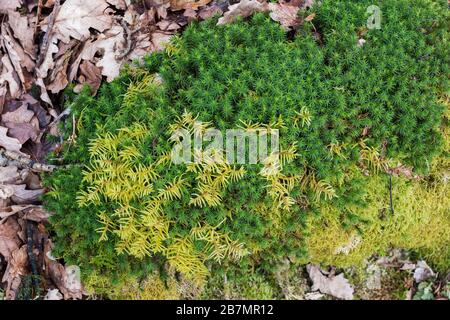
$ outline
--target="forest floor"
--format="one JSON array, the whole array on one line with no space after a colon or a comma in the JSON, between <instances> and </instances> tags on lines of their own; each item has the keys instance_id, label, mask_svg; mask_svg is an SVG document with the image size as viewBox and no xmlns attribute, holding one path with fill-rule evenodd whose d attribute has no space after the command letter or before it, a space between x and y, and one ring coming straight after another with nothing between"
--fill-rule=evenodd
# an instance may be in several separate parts
<instances>
[{"instance_id":1,"label":"forest floor","mask_svg":"<svg viewBox=\"0 0 450 320\"><path fill-rule=\"evenodd\" d=\"M0 0L0 259L0 299L75 299L88 298L73 266L65 266L63 262L54 258L51 253L53 243L45 225L51 214L43 208L40 198L46 191L41 182L41 174L53 172L58 167L45 164L49 152L57 153L65 142L58 129L60 122L75 122L70 109L64 109L67 90L78 92L87 84L94 95L103 82L110 82L118 76L122 66L151 52L163 50L172 36L182 32L187 24L219 15L219 24L231 23L237 17L247 17L256 12L266 12L292 34L303 24L314 24L315 12L303 17L298 12L312 6L314 0L297 0L266 3L262 1L250 0L235 2L222 0ZM394 248L386 257L373 256L368 262L363 279L352 269L321 268L310 263L299 271L300 277L295 284L286 284L284 291L285 298L292 299L356 298L369 299L446 299L450 297L449 275L437 274L423 261L410 257L408 253ZM316 36L320 38L320 31L316 31Z\"/></svg>"}]
</instances>

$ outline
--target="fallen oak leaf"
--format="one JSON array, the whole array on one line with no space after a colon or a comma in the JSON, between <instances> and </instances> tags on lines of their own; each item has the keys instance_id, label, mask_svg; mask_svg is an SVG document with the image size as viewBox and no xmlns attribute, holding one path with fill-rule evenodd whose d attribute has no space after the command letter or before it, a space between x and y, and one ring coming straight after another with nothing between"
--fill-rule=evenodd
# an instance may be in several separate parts
<instances>
[{"instance_id":1,"label":"fallen oak leaf","mask_svg":"<svg viewBox=\"0 0 450 320\"><path fill-rule=\"evenodd\" d=\"M256 0L243 0L240 2L235 4L228 7L228 11L224 13L224 16L219 19L217 25L221 25L233 22L237 17L245 18L251 15L256 12L264 12L268 10L268 7L266 3L261 3Z\"/></svg>"},{"instance_id":2,"label":"fallen oak leaf","mask_svg":"<svg viewBox=\"0 0 450 320\"><path fill-rule=\"evenodd\" d=\"M0 224L0 254L4 257L6 261L10 260L12 252L18 249L21 243L21 241L18 234L21 230L21 228L15 217L8 217L4 222Z\"/></svg>"},{"instance_id":3,"label":"fallen oak leaf","mask_svg":"<svg viewBox=\"0 0 450 320\"><path fill-rule=\"evenodd\" d=\"M28 110L27 104L23 103L20 107L13 111L7 112L6 112L2 115L1 119L3 122L20 123L25 123L30 122L34 115L34 111Z\"/></svg>"},{"instance_id":4,"label":"fallen oak leaf","mask_svg":"<svg viewBox=\"0 0 450 320\"><path fill-rule=\"evenodd\" d=\"M213 0L170 0L170 7L172 11L184 10L189 9L195 10L202 6L204 6Z\"/></svg>"},{"instance_id":5,"label":"fallen oak leaf","mask_svg":"<svg viewBox=\"0 0 450 320\"><path fill-rule=\"evenodd\" d=\"M81 74L78 80L79 84L75 85L74 92L79 93L84 85L88 85L90 87L92 95L95 95L101 84L102 78L102 72L101 68L97 67L91 61L85 60L80 64L80 72Z\"/></svg>"},{"instance_id":6,"label":"fallen oak leaf","mask_svg":"<svg viewBox=\"0 0 450 320\"><path fill-rule=\"evenodd\" d=\"M22 3L22 0L0 0L0 12L4 12L5 13L9 11L13 11L21 7Z\"/></svg>"},{"instance_id":7,"label":"fallen oak leaf","mask_svg":"<svg viewBox=\"0 0 450 320\"><path fill-rule=\"evenodd\" d=\"M34 33L29 31L35 28L30 21L29 16L22 16L19 12L13 11L8 11L8 23L12 30L14 35L20 42L25 52L33 59L35 59L35 51L36 49L34 43Z\"/></svg>"},{"instance_id":8,"label":"fallen oak leaf","mask_svg":"<svg viewBox=\"0 0 450 320\"><path fill-rule=\"evenodd\" d=\"M79 268L75 266L69 266L65 267L54 259L51 254L51 250L53 249L53 244L51 240L47 240L44 245L44 262L46 267L45 269L49 276L53 282L63 295L65 299L81 299L83 294L83 289L80 280L80 275Z\"/></svg>"},{"instance_id":9,"label":"fallen oak leaf","mask_svg":"<svg viewBox=\"0 0 450 320\"><path fill-rule=\"evenodd\" d=\"M36 124L28 123L19 123L5 122L4 125L5 127L9 128L8 135L12 137L17 139L23 145L26 141L31 140L35 142L39 142L40 138L39 134L40 130L38 128L39 124L36 118Z\"/></svg>"},{"instance_id":10,"label":"fallen oak leaf","mask_svg":"<svg viewBox=\"0 0 450 320\"><path fill-rule=\"evenodd\" d=\"M216 15L222 15L223 13L223 11L221 7L217 5L213 4L213 5L203 8L199 11L198 16L202 19L204 20L208 18L212 17Z\"/></svg>"},{"instance_id":11,"label":"fallen oak leaf","mask_svg":"<svg viewBox=\"0 0 450 320\"><path fill-rule=\"evenodd\" d=\"M347 279L345 279L343 273L336 276L332 275L328 277L322 274L322 273L318 265L309 264L307 267L307 271L313 283L312 291L316 291L318 290L322 293L328 294L334 297L341 299L349 300L353 299L353 289L350 285Z\"/></svg>"},{"instance_id":12,"label":"fallen oak leaf","mask_svg":"<svg viewBox=\"0 0 450 320\"><path fill-rule=\"evenodd\" d=\"M7 282L6 295L6 300L14 300L17 294L21 281L21 277L27 273L28 258L27 251L27 246L23 245L20 249L16 249L11 255L11 259L8 264L2 279L2 282Z\"/></svg>"},{"instance_id":13,"label":"fallen oak leaf","mask_svg":"<svg viewBox=\"0 0 450 320\"><path fill-rule=\"evenodd\" d=\"M18 171L18 167L9 165L10 166L0 167L0 183L3 184L9 184L16 183L20 178L19 172Z\"/></svg>"},{"instance_id":14,"label":"fallen oak leaf","mask_svg":"<svg viewBox=\"0 0 450 320\"><path fill-rule=\"evenodd\" d=\"M15 99L20 97L22 93L22 88L20 80L13 66L9 57L6 55L1 58L2 69L0 75L0 86L4 88L9 87L9 93L11 98ZM7 92L7 90L3 90L1 91Z\"/></svg>"},{"instance_id":15,"label":"fallen oak leaf","mask_svg":"<svg viewBox=\"0 0 450 320\"><path fill-rule=\"evenodd\" d=\"M112 16L110 15L109 4L104 0L66 0L62 5L55 20L52 32L54 33L56 37L66 43L69 43L71 37L81 41L89 38L91 33L89 29L92 28L100 32L104 31L112 26ZM41 24L42 29L46 32L49 21L48 17Z\"/></svg>"},{"instance_id":16,"label":"fallen oak leaf","mask_svg":"<svg viewBox=\"0 0 450 320\"><path fill-rule=\"evenodd\" d=\"M31 206L31 209L27 210L27 212L23 215L23 219L24 219L40 223L41 222L48 221L48 220L52 215L52 213L46 210L41 206Z\"/></svg>"},{"instance_id":17,"label":"fallen oak leaf","mask_svg":"<svg viewBox=\"0 0 450 320\"><path fill-rule=\"evenodd\" d=\"M11 197L11 198L15 203L20 204L27 204L32 203L38 200L40 196L44 194L44 189L28 190L26 190L27 185L26 187L25 183L20 185L11 185L14 189L14 193Z\"/></svg>"},{"instance_id":18,"label":"fallen oak leaf","mask_svg":"<svg viewBox=\"0 0 450 320\"><path fill-rule=\"evenodd\" d=\"M18 139L12 138L7 135L8 130L9 129L2 126L0 126L0 146L5 148L7 150L16 152L22 154L20 150L22 146L22 145Z\"/></svg>"},{"instance_id":19,"label":"fallen oak leaf","mask_svg":"<svg viewBox=\"0 0 450 320\"><path fill-rule=\"evenodd\" d=\"M268 5L270 13L269 15L271 19L278 22L282 25L285 30L290 30L291 27L298 27L302 22L301 18L298 15L300 8L297 6L290 5L283 2L277 3L269 3Z\"/></svg>"}]
</instances>

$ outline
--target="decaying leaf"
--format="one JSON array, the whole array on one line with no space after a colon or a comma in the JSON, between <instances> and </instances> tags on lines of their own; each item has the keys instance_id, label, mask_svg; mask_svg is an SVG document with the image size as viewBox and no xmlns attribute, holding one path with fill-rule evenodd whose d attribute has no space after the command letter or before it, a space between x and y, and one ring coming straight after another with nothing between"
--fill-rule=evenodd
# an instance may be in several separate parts
<instances>
[{"instance_id":1,"label":"decaying leaf","mask_svg":"<svg viewBox=\"0 0 450 320\"><path fill-rule=\"evenodd\" d=\"M278 3L269 3L268 5L270 12L269 16L275 21L279 22L287 31L292 27L296 27L300 25L302 21L298 15L299 7L284 3L283 1Z\"/></svg>"},{"instance_id":2,"label":"decaying leaf","mask_svg":"<svg viewBox=\"0 0 450 320\"><path fill-rule=\"evenodd\" d=\"M6 261L9 261L12 253L20 247L21 241L18 235L21 229L20 225L14 217L8 217L6 221L0 224L0 254L4 257Z\"/></svg>"},{"instance_id":3,"label":"decaying leaf","mask_svg":"<svg viewBox=\"0 0 450 320\"><path fill-rule=\"evenodd\" d=\"M3 122L18 123L25 123L30 122L34 115L34 112L28 109L26 104L22 104L20 107L13 111L7 112L6 112L2 115L1 119Z\"/></svg>"},{"instance_id":4,"label":"decaying leaf","mask_svg":"<svg viewBox=\"0 0 450 320\"><path fill-rule=\"evenodd\" d=\"M48 219L52 214L41 206L33 206L24 214L23 219L24 219L40 223L40 222L47 221Z\"/></svg>"},{"instance_id":5,"label":"decaying leaf","mask_svg":"<svg viewBox=\"0 0 450 320\"><path fill-rule=\"evenodd\" d=\"M1 208L0 209L0 219L5 219L6 218L20 212L32 207L35 207L32 205L12 205L12 206ZM1 224L1 220L0 221Z\"/></svg>"},{"instance_id":6,"label":"decaying leaf","mask_svg":"<svg viewBox=\"0 0 450 320\"><path fill-rule=\"evenodd\" d=\"M17 166L6 166L4 167L0 167L0 183L3 184L13 184L17 182L20 177Z\"/></svg>"},{"instance_id":7,"label":"decaying leaf","mask_svg":"<svg viewBox=\"0 0 450 320\"><path fill-rule=\"evenodd\" d=\"M9 129L4 127L0 126L0 146L5 148L7 150L14 151L20 153L20 148L21 150L22 145L18 139L12 138L7 135L8 130Z\"/></svg>"},{"instance_id":8,"label":"decaying leaf","mask_svg":"<svg viewBox=\"0 0 450 320\"><path fill-rule=\"evenodd\" d=\"M8 22L15 36L19 41L24 50L34 60L35 56L34 33L29 31L34 29L33 23L29 17L25 15L25 17L18 12L14 11L8 11Z\"/></svg>"},{"instance_id":9,"label":"decaying leaf","mask_svg":"<svg viewBox=\"0 0 450 320\"><path fill-rule=\"evenodd\" d=\"M420 283L429 279L435 276L435 274L425 261L422 260L417 263L416 268L413 275L414 279L417 283Z\"/></svg>"},{"instance_id":10,"label":"decaying leaf","mask_svg":"<svg viewBox=\"0 0 450 320\"><path fill-rule=\"evenodd\" d=\"M16 298L18 288L19 288L21 281L21 277L27 273L27 266L28 262L27 249L26 244L19 248L21 249L17 249L12 252L11 257L4 274L1 282L7 282L6 295L6 299L12 300Z\"/></svg>"},{"instance_id":11,"label":"decaying leaf","mask_svg":"<svg viewBox=\"0 0 450 320\"><path fill-rule=\"evenodd\" d=\"M244 18L249 16L256 12L263 12L268 10L268 7L266 3L262 3L255 0L242 0L242 1L233 5L229 6L228 11L224 15L224 16L219 19L217 25L227 24L232 22L238 17Z\"/></svg>"},{"instance_id":12,"label":"decaying leaf","mask_svg":"<svg viewBox=\"0 0 450 320\"><path fill-rule=\"evenodd\" d=\"M0 0L0 12L5 12L5 13L11 10L13 11L18 8L22 5L22 0Z\"/></svg>"},{"instance_id":13,"label":"decaying leaf","mask_svg":"<svg viewBox=\"0 0 450 320\"><path fill-rule=\"evenodd\" d=\"M49 289L46 295L45 294L44 300L61 300L64 298L58 289Z\"/></svg>"},{"instance_id":14,"label":"decaying leaf","mask_svg":"<svg viewBox=\"0 0 450 320\"><path fill-rule=\"evenodd\" d=\"M43 189L32 190L28 190L27 191L25 183L20 185L13 185L14 191L14 193L11 198L16 204L27 204L32 203L38 200L40 196L44 193Z\"/></svg>"},{"instance_id":15,"label":"decaying leaf","mask_svg":"<svg viewBox=\"0 0 450 320\"><path fill-rule=\"evenodd\" d=\"M62 5L57 16L54 24L53 31L56 37L66 43L69 43L71 37L78 40L85 40L90 37L91 34L89 29L91 28L102 32L111 27L112 23L112 17L108 9L109 5L105 0L66 0ZM46 31L48 24L48 17L43 21L42 26L43 30Z\"/></svg>"},{"instance_id":16,"label":"decaying leaf","mask_svg":"<svg viewBox=\"0 0 450 320\"><path fill-rule=\"evenodd\" d=\"M45 253L44 258L46 267L46 271L52 280L58 288L63 295L65 299L81 299L83 294L83 289L80 280L80 269L76 266L69 266L65 267L54 259L50 259L48 253L52 250L53 246L52 242L49 239L44 246L44 251Z\"/></svg>"},{"instance_id":17,"label":"decaying leaf","mask_svg":"<svg viewBox=\"0 0 450 320\"><path fill-rule=\"evenodd\" d=\"M223 13L223 11L221 7L213 4L207 7L203 8L198 12L198 16L202 19L204 20L208 18L212 17L216 15L222 15Z\"/></svg>"},{"instance_id":18,"label":"decaying leaf","mask_svg":"<svg viewBox=\"0 0 450 320\"><path fill-rule=\"evenodd\" d=\"M91 89L91 93L95 95L95 94L100 86L102 79L102 70L91 62L85 59L80 65L80 71L81 75L78 79L79 84L75 86L74 91L77 93L79 93L84 85L88 85Z\"/></svg>"},{"instance_id":19,"label":"decaying leaf","mask_svg":"<svg viewBox=\"0 0 450 320\"><path fill-rule=\"evenodd\" d=\"M172 11L174 11L186 9L191 9L195 10L202 6L204 6L210 2L212 1L210 0L170 0L170 7Z\"/></svg>"},{"instance_id":20,"label":"decaying leaf","mask_svg":"<svg viewBox=\"0 0 450 320\"><path fill-rule=\"evenodd\" d=\"M318 290L322 293L328 294L337 298L342 299L349 300L353 299L353 293L354 289L350 285L347 279L345 279L343 273L336 276L332 276L326 277L321 271L319 266L311 264L307 266L308 273L313 283L312 291L316 291Z\"/></svg>"},{"instance_id":21,"label":"decaying leaf","mask_svg":"<svg viewBox=\"0 0 450 320\"><path fill-rule=\"evenodd\" d=\"M1 58L1 63L2 67L0 75L0 86L4 88L8 87L10 95L13 99L20 97L21 93L21 87L20 80L8 56L6 55Z\"/></svg>"}]
</instances>

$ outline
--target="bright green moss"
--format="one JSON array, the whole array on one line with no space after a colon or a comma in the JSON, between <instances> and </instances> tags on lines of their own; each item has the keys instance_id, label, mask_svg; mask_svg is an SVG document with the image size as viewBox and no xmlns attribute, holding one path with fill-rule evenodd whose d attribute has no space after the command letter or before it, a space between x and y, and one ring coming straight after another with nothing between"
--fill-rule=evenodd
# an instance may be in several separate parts
<instances>
[{"instance_id":1,"label":"bright green moss","mask_svg":"<svg viewBox=\"0 0 450 320\"><path fill-rule=\"evenodd\" d=\"M176 38L165 52L148 56L142 66L126 68L118 79L102 87L95 99L83 93L73 99L72 107L78 120L76 141L66 145L63 156L66 163L93 166L100 163L88 179L79 166L57 173L48 178L47 207L56 213L52 218L57 252L68 261L78 264L88 274L130 273L140 276L164 267L167 261L179 272L199 274L210 270L220 278L235 269L252 270L272 281L281 260L288 258L295 264L305 258L306 218L312 214L321 214L325 205L338 214L340 221L354 226L367 218L354 208L363 207L367 194L367 177L356 172L385 165L387 156L422 170L440 149L442 139L438 129L443 108L437 101L436 92L445 92L447 85L445 77L448 72L445 20L447 16L445 2L391 0L379 2L383 17L382 30L371 30L364 36L367 41L363 47L357 47L358 31L365 26L367 18L365 10L373 1L323 1L313 22L323 35L323 44L318 43L306 26L291 42L278 24L259 13L248 21L217 27L214 20L189 25L181 36ZM221 186L217 193L218 204L200 205L192 200L198 189L200 176L185 165L176 165L160 162L171 148L169 127L189 114L219 130L234 129L244 124L257 123L279 128L281 149L289 151L290 157L282 167L283 178L290 177L292 184L277 176L270 181L261 175L263 164L243 166L246 175ZM159 177L151 181L151 188L128 199L123 195L115 198L113 187L98 188L106 179L105 171L111 165L127 163L151 167ZM219 242L201 241L192 234L198 226L216 226L222 240L229 236L229 243L242 244L248 254L236 261L224 256L219 265L212 256L219 253ZM141 223L148 202L164 199L157 220L167 230L155 237L155 229ZM124 180L124 172L114 167L110 183L123 191L141 175L129 175L130 181ZM116 213L131 204L136 222L131 222ZM139 139L120 133L138 126L146 130ZM99 220L115 223L116 232L107 231ZM280 184L287 190L275 198L270 195ZM122 157L121 153L132 150L138 157ZM156 71L162 79L162 85L152 75ZM100 146L95 152L90 142Z\"/></svg>"}]
</instances>

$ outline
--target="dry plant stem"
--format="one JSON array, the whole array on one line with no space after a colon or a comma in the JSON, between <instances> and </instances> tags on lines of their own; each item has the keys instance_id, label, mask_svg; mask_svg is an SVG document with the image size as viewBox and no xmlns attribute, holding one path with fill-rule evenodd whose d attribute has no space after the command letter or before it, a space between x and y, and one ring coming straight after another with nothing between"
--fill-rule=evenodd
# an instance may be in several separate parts
<instances>
[{"instance_id":1,"label":"dry plant stem","mask_svg":"<svg viewBox=\"0 0 450 320\"><path fill-rule=\"evenodd\" d=\"M71 112L71 108L70 106L67 108L55 118L53 122L49 124L46 130L47 131L51 128L58 124L62 119L63 117L68 116Z\"/></svg>"},{"instance_id":2,"label":"dry plant stem","mask_svg":"<svg viewBox=\"0 0 450 320\"><path fill-rule=\"evenodd\" d=\"M57 16L59 12L60 6L60 0L56 0L54 6L53 11L49 18L49 23L47 27L47 30L44 36L43 41L41 52L38 58L38 60L36 64L38 68L41 65L47 53L48 49L50 36Z\"/></svg>"},{"instance_id":3,"label":"dry plant stem","mask_svg":"<svg viewBox=\"0 0 450 320\"><path fill-rule=\"evenodd\" d=\"M52 165L42 164L34 161L23 156L18 153L11 151L3 149L0 149L0 156L3 156L10 160L15 161L20 165L20 166L29 168L35 171L44 172L53 172L57 167L58 166Z\"/></svg>"},{"instance_id":4,"label":"dry plant stem","mask_svg":"<svg viewBox=\"0 0 450 320\"><path fill-rule=\"evenodd\" d=\"M124 36L126 43L126 47L124 51L120 54L115 56L116 60L121 60L125 58L131 51L132 43L131 39L132 33L128 27L126 22L122 19L120 19L122 18L118 19L121 25L124 30Z\"/></svg>"}]
</instances>

